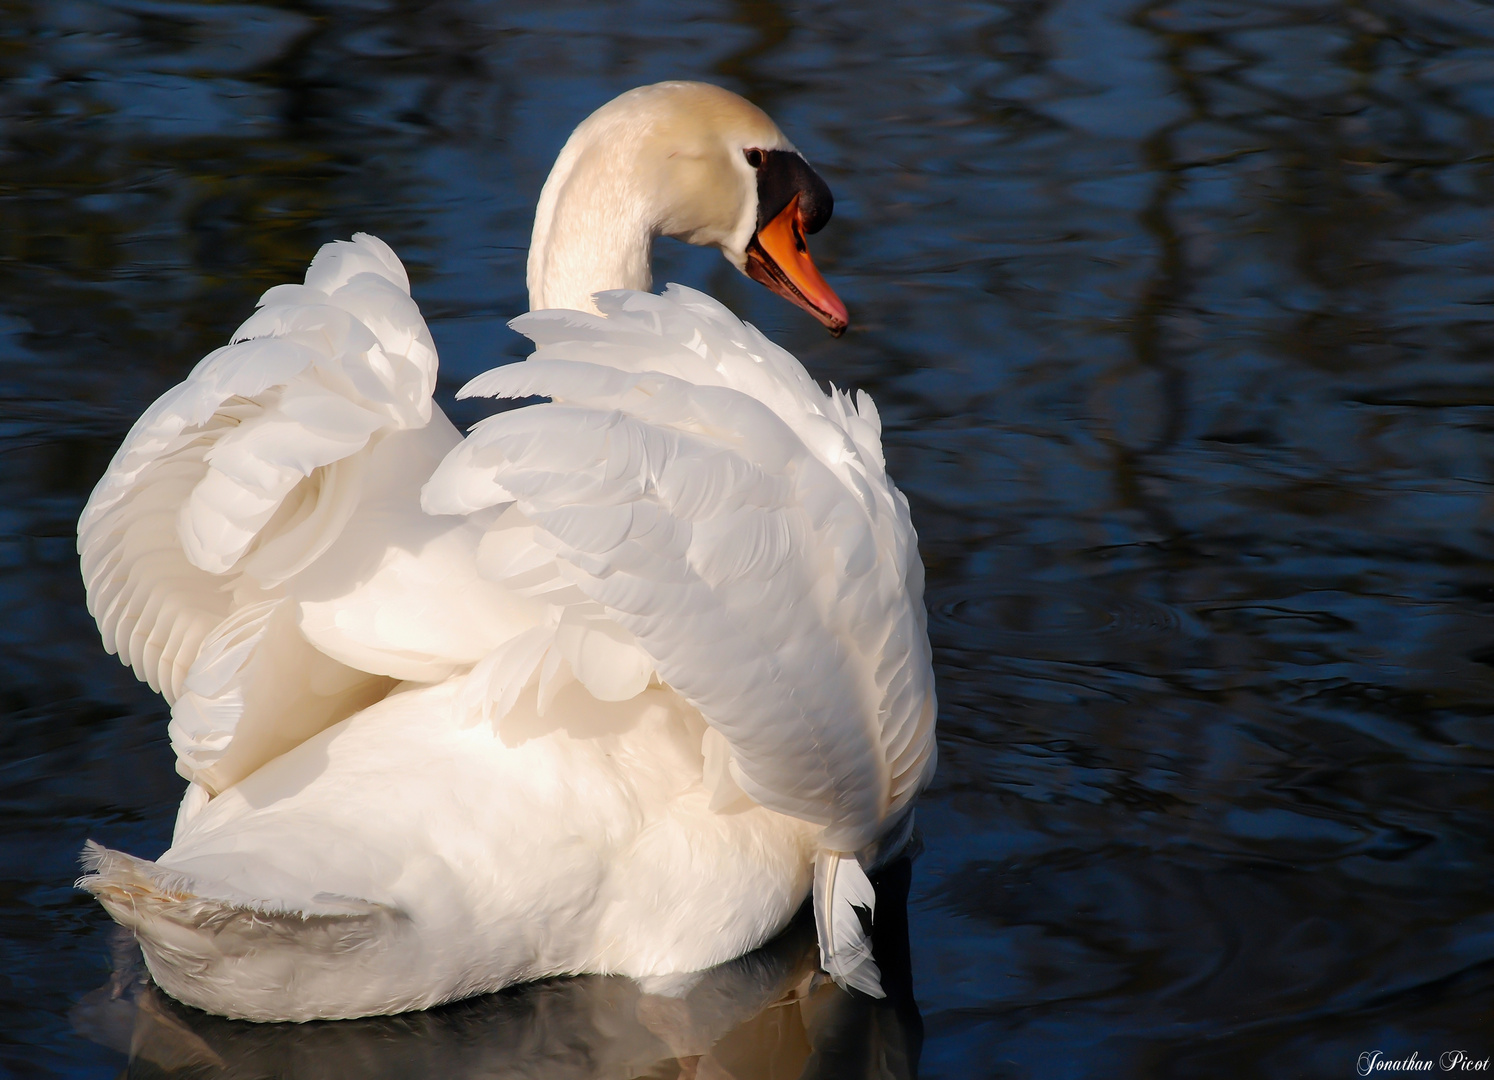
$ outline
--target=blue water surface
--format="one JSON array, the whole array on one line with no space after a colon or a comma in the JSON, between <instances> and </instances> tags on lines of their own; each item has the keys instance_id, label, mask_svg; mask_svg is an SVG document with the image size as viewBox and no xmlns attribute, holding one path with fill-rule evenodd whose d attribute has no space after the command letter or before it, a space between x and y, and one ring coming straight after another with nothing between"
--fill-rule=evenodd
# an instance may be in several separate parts
<instances>
[{"instance_id":1,"label":"blue water surface","mask_svg":"<svg viewBox=\"0 0 1494 1080\"><path fill-rule=\"evenodd\" d=\"M995 2L669 2L6 0L0 4L0 708L0 1072L13 1077L138 1077L1351 1077L1360 1054L1494 1054L1494 11L1470 0L1015 0ZM706 251L661 241L655 276L707 289L797 354L820 381L867 389L881 407L889 469L910 499L924 559L940 704L940 772L919 807L923 854L884 882L878 928L893 996L877 1006L815 978L812 926L715 973L684 998L650 996L625 979L560 980L413 1017L293 1028L231 1024L176 1006L143 983L132 944L72 882L85 838L151 857L166 847L178 798L163 704L103 650L84 606L72 531L85 498L135 417L246 317L265 287L298 278L320 243L366 229L401 253L441 353L440 401L463 424L487 407L451 396L473 374L526 353L505 320L524 310L527 237L539 185L573 124L616 92L663 78L703 78L746 94L772 114L835 190L835 220L813 240L816 260L852 310L853 329L840 341Z\"/></svg>"}]
</instances>

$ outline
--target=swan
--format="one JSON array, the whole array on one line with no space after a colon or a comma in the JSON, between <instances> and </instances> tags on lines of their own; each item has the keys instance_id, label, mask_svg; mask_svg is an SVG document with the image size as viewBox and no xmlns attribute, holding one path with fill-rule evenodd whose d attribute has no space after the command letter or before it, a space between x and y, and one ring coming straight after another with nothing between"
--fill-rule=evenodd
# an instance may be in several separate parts
<instances>
[{"instance_id":1,"label":"swan","mask_svg":"<svg viewBox=\"0 0 1494 1080\"><path fill-rule=\"evenodd\" d=\"M370 234L324 245L300 283L272 287L231 339L152 405L131 429L79 518L79 549L88 602L106 647L170 703L169 737L186 787L169 850L151 861L89 843L81 885L138 938L150 975L170 996L212 1013L258 1021L332 1019L416 1010L540 977L576 973L627 974L662 994L772 938L812 894L822 967L842 985L881 995L862 914L875 906L867 873L907 842L914 799L933 773L935 698L917 545L906 500L885 474L878 414L869 396L822 391L794 358L704 294L675 285L651 294L650 245L661 233L709 247L840 334L847 310L813 265L805 239L831 216L830 190L768 117L741 97L705 83L670 82L631 90L597 110L570 135L540 195L527 271L532 311L511 323L537 345L530 357L474 378L460 396L548 399L488 417L462 436L432 401L438 355L398 257Z\"/></svg>"}]
</instances>

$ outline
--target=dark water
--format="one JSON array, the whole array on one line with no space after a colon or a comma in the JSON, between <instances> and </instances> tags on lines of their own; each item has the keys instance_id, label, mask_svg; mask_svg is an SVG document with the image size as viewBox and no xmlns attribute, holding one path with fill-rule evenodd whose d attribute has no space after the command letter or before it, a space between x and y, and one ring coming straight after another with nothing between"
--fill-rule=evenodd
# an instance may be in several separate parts
<instances>
[{"instance_id":1,"label":"dark water","mask_svg":"<svg viewBox=\"0 0 1494 1080\"><path fill-rule=\"evenodd\" d=\"M0 1070L29 1076L677 1076L1348 1077L1361 1051L1494 1054L1494 50L1494 9L1463 0L918 3L264 3L2 0L0 21L0 745ZM570 126L619 90L666 77L707 78L748 94L772 113L835 188L837 215L814 249L856 322L840 342L706 252L663 244L657 277L705 287L796 352L818 378L869 389L882 407L890 469L911 498L925 562L941 704L941 769L919 812L925 850L912 869L905 996L878 1009L816 982L804 928L669 1004L620 979L559 982L412 1018L285 1030L214 1022L141 990L100 909L70 886L85 837L151 856L165 848L177 796L162 705L103 653L84 609L71 536L83 500L134 416L242 320L265 286L297 279L319 243L365 229L403 255L442 354L442 394L523 348L503 322L524 308L523 263L532 205ZM884 886L890 954L898 953L896 880Z\"/></svg>"}]
</instances>

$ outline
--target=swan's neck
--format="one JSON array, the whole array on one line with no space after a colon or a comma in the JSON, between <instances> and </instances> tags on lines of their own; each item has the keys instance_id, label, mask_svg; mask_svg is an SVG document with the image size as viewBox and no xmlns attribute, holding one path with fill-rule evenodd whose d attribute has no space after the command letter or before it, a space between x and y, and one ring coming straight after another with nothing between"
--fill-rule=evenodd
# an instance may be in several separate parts
<instances>
[{"instance_id":1,"label":"swan's neck","mask_svg":"<svg viewBox=\"0 0 1494 1080\"><path fill-rule=\"evenodd\" d=\"M561 154L542 191L536 215L527 273L531 309L566 308L596 312L591 296L599 291L619 288L646 290L651 288L651 247L660 227L649 193L638 181L635 159L621 146L581 144L573 137Z\"/></svg>"}]
</instances>

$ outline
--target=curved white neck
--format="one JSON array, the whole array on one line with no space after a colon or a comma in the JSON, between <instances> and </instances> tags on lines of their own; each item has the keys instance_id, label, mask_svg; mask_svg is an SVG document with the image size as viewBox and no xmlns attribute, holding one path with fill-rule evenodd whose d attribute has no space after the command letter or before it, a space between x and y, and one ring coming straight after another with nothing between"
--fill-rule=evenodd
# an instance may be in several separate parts
<instances>
[{"instance_id":1,"label":"curved white neck","mask_svg":"<svg viewBox=\"0 0 1494 1080\"><path fill-rule=\"evenodd\" d=\"M531 309L562 308L596 311L591 297L601 290L651 288L651 251L654 238L667 234L694 245L716 247L741 271L757 217L757 174L742 148L750 146L767 150L792 147L764 114L737 96L704 84L668 82L629 91L596 111L576 128L563 148L540 194L527 264Z\"/></svg>"},{"instance_id":2,"label":"curved white neck","mask_svg":"<svg viewBox=\"0 0 1494 1080\"><path fill-rule=\"evenodd\" d=\"M621 288L647 290L651 288L651 248L659 227L649 194L637 183L635 161L619 146L575 144L574 138L563 150L542 191L535 218L527 274L531 310L565 308L596 312L592 297L598 291Z\"/></svg>"}]
</instances>

